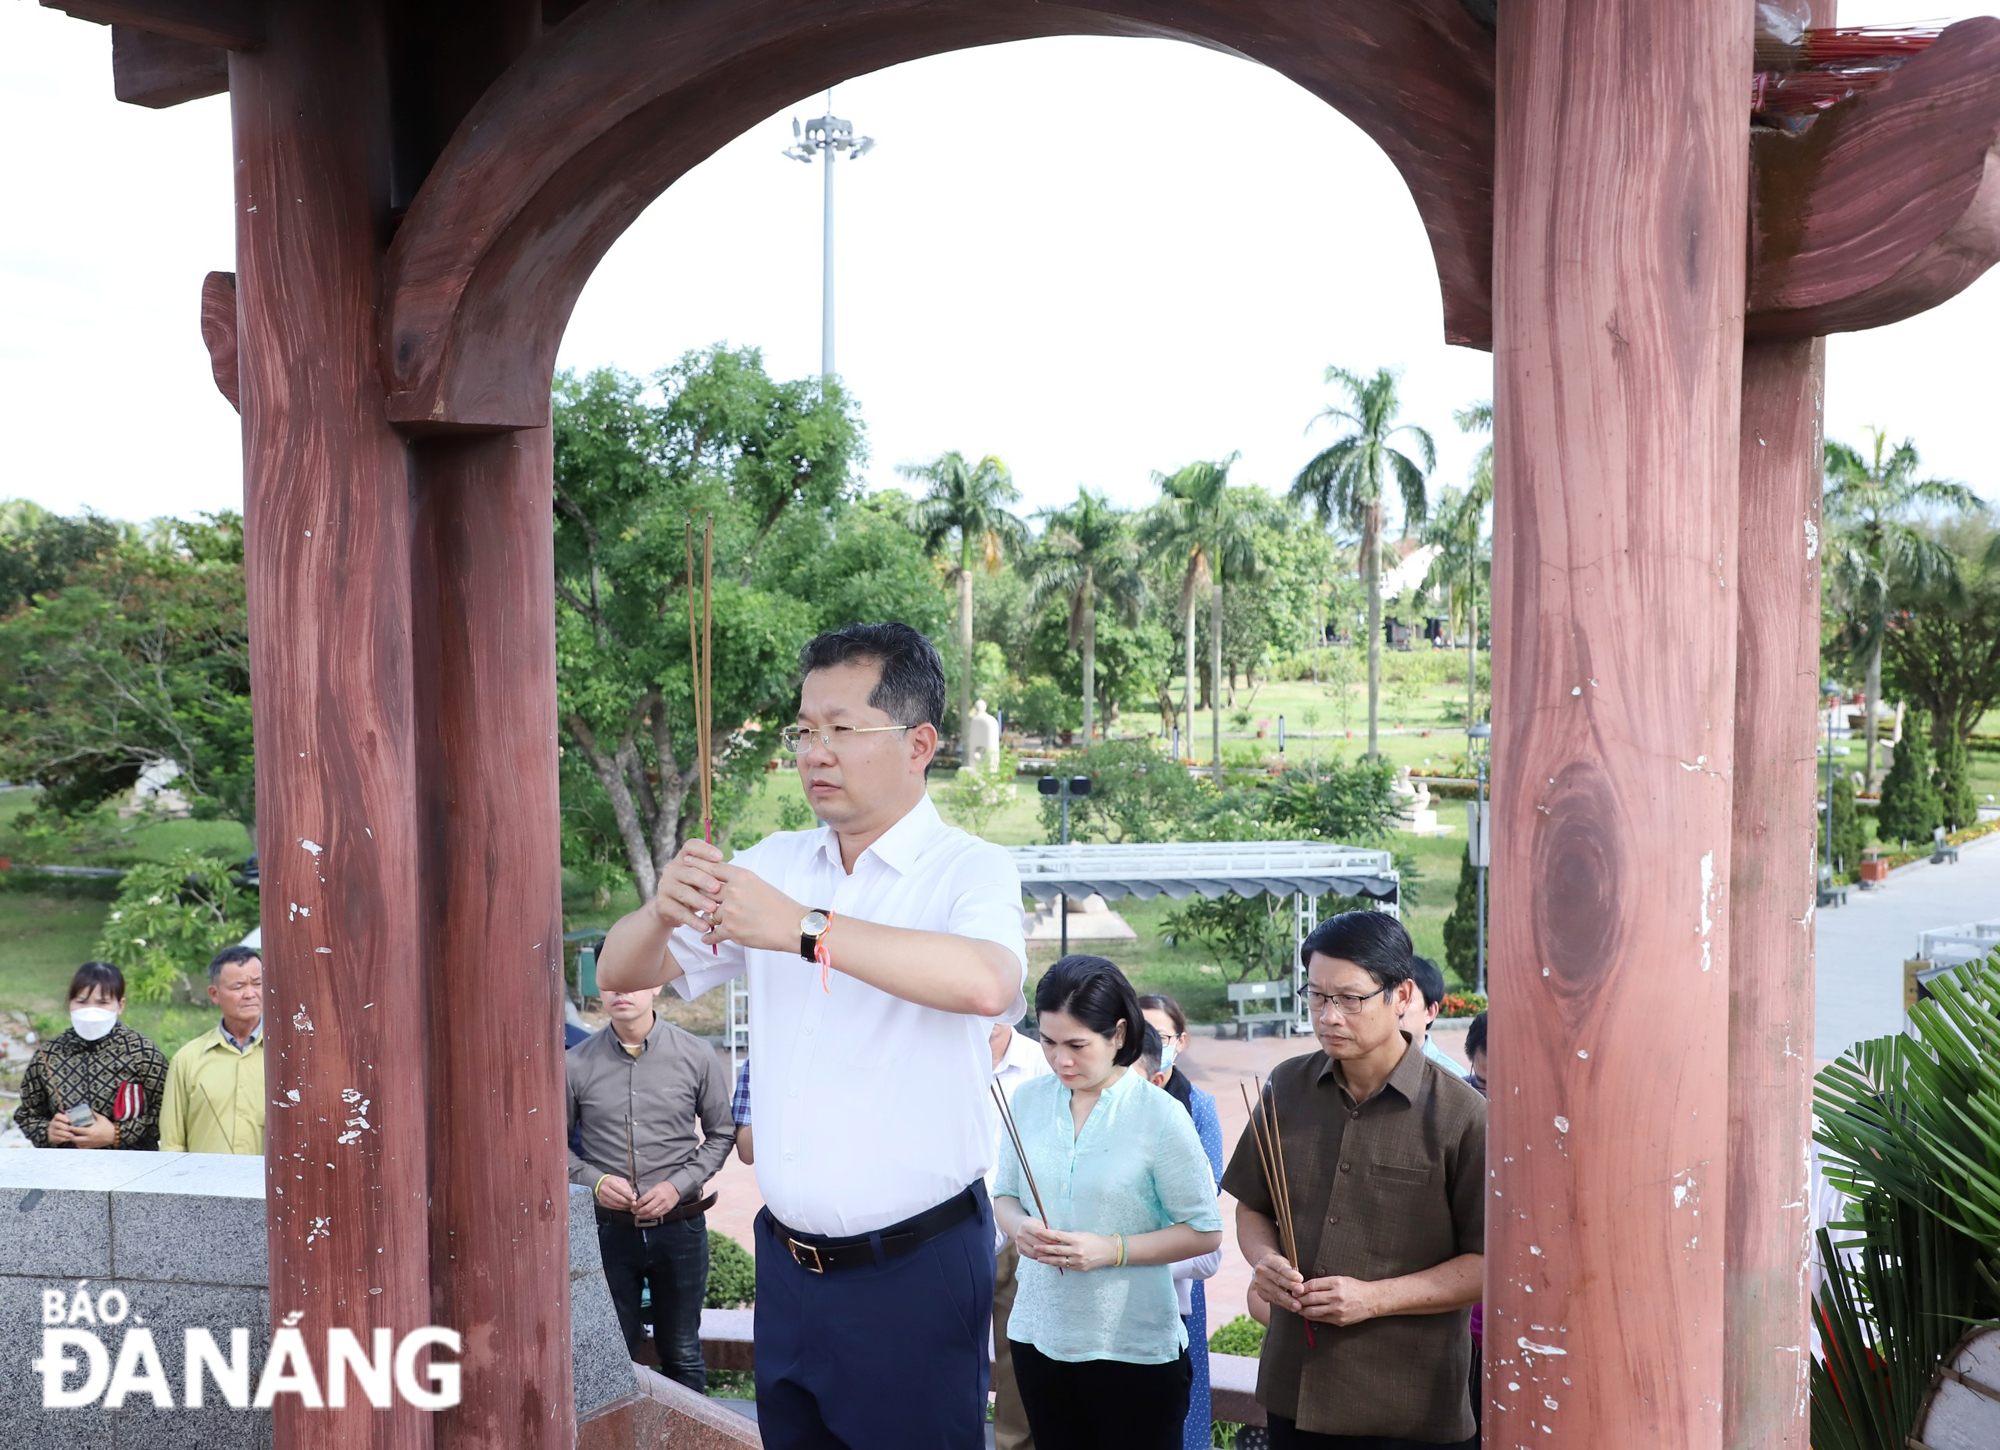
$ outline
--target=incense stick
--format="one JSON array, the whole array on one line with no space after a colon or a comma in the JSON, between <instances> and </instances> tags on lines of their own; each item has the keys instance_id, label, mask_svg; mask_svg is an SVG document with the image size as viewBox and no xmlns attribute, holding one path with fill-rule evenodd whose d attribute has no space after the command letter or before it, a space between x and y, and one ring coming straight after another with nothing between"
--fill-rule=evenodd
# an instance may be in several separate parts
<instances>
[{"instance_id":1,"label":"incense stick","mask_svg":"<svg viewBox=\"0 0 2000 1450\"><path fill-rule=\"evenodd\" d=\"M1257 1106L1268 1106L1265 1122L1261 1125L1247 1089L1239 1078L1239 1092L1245 1104L1250 1128L1271 1193L1273 1213L1285 1256L1295 1270L1304 1273L1299 1263L1295 1226L1289 1196L1289 1186L1276 1115L1274 1090L1267 1094L1268 1084L1260 1080ZM1312 1321L1301 1314L1309 1347L1315 1344Z\"/></svg>"},{"instance_id":2,"label":"incense stick","mask_svg":"<svg viewBox=\"0 0 2000 1450\"><path fill-rule=\"evenodd\" d=\"M696 769L703 841L712 841L712 674L709 660L712 637L712 565L713 515L705 519L700 624L697 628L694 532L691 517L686 524L687 609L690 639L690 681L695 730ZM719 943L711 943L712 952L719 953Z\"/></svg>"},{"instance_id":3,"label":"incense stick","mask_svg":"<svg viewBox=\"0 0 2000 1450\"><path fill-rule=\"evenodd\" d=\"M994 1099L1003 1124L1021 1165L1034 1201L1037 1214L1045 1228L1052 1228L1008 1102L998 1083L989 1081L989 1090ZM1061 1266L1057 1265L1059 1274L1067 1273Z\"/></svg>"}]
</instances>

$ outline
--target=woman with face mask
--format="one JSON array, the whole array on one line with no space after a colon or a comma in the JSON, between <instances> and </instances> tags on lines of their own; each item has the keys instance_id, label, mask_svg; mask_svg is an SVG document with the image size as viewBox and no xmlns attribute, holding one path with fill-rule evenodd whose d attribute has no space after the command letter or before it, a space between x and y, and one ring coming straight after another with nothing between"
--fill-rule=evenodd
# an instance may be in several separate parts
<instances>
[{"instance_id":1,"label":"woman with face mask","mask_svg":"<svg viewBox=\"0 0 2000 1450\"><path fill-rule=\"evenodd\" d=\"M158 1046L120 1021L125 999L125 980L116 965L89 961L77 970L68 990L70 1028L39 1046L24 1075L20 1104L14 1115L15 1123L37 1148L83 1148L158 1149L159 1117L168 1063Z\"/></svg>"}]
</instances>

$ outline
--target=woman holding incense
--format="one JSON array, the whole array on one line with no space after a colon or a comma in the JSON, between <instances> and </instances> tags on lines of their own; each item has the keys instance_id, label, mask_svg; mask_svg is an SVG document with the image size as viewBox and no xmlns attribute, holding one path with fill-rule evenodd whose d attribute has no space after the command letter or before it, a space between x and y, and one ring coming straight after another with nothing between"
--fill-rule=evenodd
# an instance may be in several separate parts
<instances>
[{"instance_id":1,"label":"woman holding incense","mask_svg":"<svg viewBox=\"0 0 2000 1450\"><path fill-rule=\"evenodd\" d=\"M1176 1062L1190 1042L1185 1012L1173 997L1163 994L1148 994L1138 998L1146 1022L1158 1035L1161 1044L1160 1075L1153 1079L1189 1113L1218 1185L1223 1172L1223 1139L1215 1098L1193 1084ZM1201 1278L1176 1278L1188 1334L1192 1375L1189 1405L1184 1425L1183 1450L1206 1450L1213 1442L1205 1289Z\"/></svg>"},{"instance_id":2,"label":"woman holding incense","mask_svg":"<svg viewBox=\"0 0 2000 1450\"><path fill-rule=\"evenodd\" d=\"M1142 1450L1180 1450L1191 1376L1187 1329L1180 1315L1170 1265L1215 1251L1222 1237L1213 1179L1191 1119L1174 1100L1128 1069L1139 1058L1144 1022L1133 988L1115 965L1100 956L1074 955L1059 959L1036 987L1038 1026L1052 1074L1022 1083L1011 1102L1015 1152L1003 1155L995 1187L995 1220L1014 1240L1022 1261L1008 1333L1015 1373L1038 1450L1094 1450L1107 1445Z\"/></svg>"}]
</instances>

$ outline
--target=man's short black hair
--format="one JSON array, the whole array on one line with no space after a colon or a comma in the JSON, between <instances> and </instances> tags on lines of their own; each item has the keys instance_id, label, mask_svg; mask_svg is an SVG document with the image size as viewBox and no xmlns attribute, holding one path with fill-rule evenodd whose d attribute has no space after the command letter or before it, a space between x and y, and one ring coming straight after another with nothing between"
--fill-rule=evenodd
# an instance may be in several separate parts
<instances>
[{"instance_id":1,"label":"man's short black hair","mask_svg":"<svg viewBox=\"0 0 2000 1450\"><path fill-rule=\"evenodd\" d=\"M1468 1059L1474 1054L1486 1050L1488 1033L1487 1013L1483 1011L1472 1019L1467 1031L1465 1046Z\"/></svg>"},{"instance_id":2,"label":"man's short black hair","mask_svg":"<svg viewBox=\"0 0 2000 1450\"><path fill-rule=\"evenodd\" d=\"M1415 960L1412 941L1400 920L1386 912L1364 909L1341 913L1318 924L1300 946L1300 965L1308 967L1314 954L1352 962L1366 971L1380 988L1391 991L1413 976Z\"/></svg>"},{"instance_id":3,"label":"man's short black hair","mask_svg":"<svg viewBox=\"0 0 2000 1450\"><path fill-rule=\"evenodd\" d=\"M1420 955L1414 955L1412 959L1412 977L1427 1007L1441 1007L1446 989L1442 972L1433 961Z\"/></svg>"},{"instance_id":4,"label":"man's short black hair","mask_svg":"<svg viewBox=\"0 0 2000 1450\"><path fill-rule=\"evenodd\" d=\"M1150 1079L1152 1075L1160 1071L1163 1057L1163 1042L1157 1030L1151 1024L1145 1024L1142 1031L1140 1053L1136 1064L1144 1076Z\"/></svg>"},{"instance_id":5,"label":"man's short black hair","mask_svg":"<svg viewBox=\"0 0 2000 1450\"><path fill-rule=\"evenodd\" d=\"M224 948L216 953L208 966L208 979L211 984L217 981L224 967L247 961L259 960L261 955L259 949L241 945L237 945Z\"/></svg>"},{"instance_id":6,"label":"man's short black hair","mask_svg":"<svg viewBox=\"0 0 2000 1450\"><path fill-rule=\"evenodd\" d=\"M885 712L897 723L911 726L928 723L941 731L947 687L940 652L925 635L904 623L891 622L876 624L853 623L818 635L805 646L800 655L800 675L867 659L880 663L881 679L871 692L867 704Z\"/></svg>"}]
</instances>

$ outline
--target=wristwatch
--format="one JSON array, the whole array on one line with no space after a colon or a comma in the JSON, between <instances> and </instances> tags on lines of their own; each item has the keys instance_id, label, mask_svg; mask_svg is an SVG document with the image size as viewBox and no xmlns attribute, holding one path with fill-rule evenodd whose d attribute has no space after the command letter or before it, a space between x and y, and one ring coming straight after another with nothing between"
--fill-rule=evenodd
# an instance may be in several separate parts
<instances>
[{"instance_id":1,"label":"wristwatch","mask_svg":"<svg viewBox=\"0 0 2000 1450\"><path fill-rule=\"evenodd\" d=\"M829 927L830 921L829 915L825 909L813 908L803 917L800 924L800 956L808 961L816 960L816 950L820 940Z\"/></svg>"}]
</instances>

